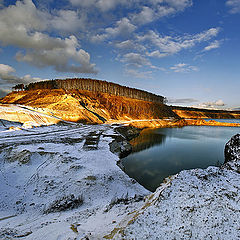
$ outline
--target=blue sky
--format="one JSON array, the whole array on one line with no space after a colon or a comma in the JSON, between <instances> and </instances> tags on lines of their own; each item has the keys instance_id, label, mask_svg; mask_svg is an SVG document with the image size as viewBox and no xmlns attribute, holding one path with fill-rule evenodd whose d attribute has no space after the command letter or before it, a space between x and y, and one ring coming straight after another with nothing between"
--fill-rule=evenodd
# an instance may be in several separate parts
<instances>
[{"instance_id":1,"label":"blue sky","mask_svg":"<svg viewBox=\"0 0 240 240\"><path fill-rule=\"evenodd\" d=\"M240 50L239 46L240 38L239 26L240 20L240 0L210 0L206 1L180 0L64 0L36 0L12 1L0 0L0 96L6 94L14 84L27 83L47 79L75 77L87 77L105 80L149 91L167 97L171 105L195 106L199 107L235 109L240 107L239 93L240 85L239 77L240 73Z\"/></svg>"}]
</instances>

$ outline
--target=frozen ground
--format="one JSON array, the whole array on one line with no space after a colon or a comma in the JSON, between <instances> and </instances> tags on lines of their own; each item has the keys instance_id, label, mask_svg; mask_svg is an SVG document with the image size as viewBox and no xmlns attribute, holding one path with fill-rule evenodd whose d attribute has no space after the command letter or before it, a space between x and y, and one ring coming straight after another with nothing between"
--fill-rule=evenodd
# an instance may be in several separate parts
<instances>
[{"instance_id":1,"label":"frozen ground","mask_svg":"<svg viewBox=\"0 0 240 240\"><path fill-rule=\"evenodd\" d=\"M150 193L125 174L116 164L118 157L109 151L109 144L113 139L114 132L113 127L106 125L78 125L60 124L55 125L15 131L7 131L3 128L0 134L0 233L0 239L79 239L100 239L111 231L116 225L121 220L131 211L138 207L143 201L143 196Z\"/></svg>"},{"instance_id":2,"label":"frozen ground","mask_svg":"<svg viewBox=\"0 0 240 240\"><path fill-rule=\"evenodd\" d=\"M126 175L117 165L118 157L109 151L109 143L112 142L115 134L113 126L105 125L87 125L62 123L55 125L24 129L21 124L0 120L0 239L55 240L105 239L200 239L218 239L222 240L240 239L240 137L229 142L230 150L226 152L232 160L220 168L210 167L205 170L198 169L183 171L176 175L169 178L152 194Z\"/></svg>"},{"instance_id":3,"label":"frozen ground","mask_svg":"<svg viewBox=\"0 0 240 240\"><path fill-rule=\"evenodd\" d=\"M171 177L156 190L153 194L149 196L142 208L137 210L129 219L123 221L117 226L114 237L116 239L202 239L207 240L213 239L226 240L224 239L233 240L240 239L240 135L236 135L227 143L225 151L226 157L224 166L219 167L210 167L204 170L200 169L189 170L183 171L176 175Z\"/></svg>"}]
</instances>

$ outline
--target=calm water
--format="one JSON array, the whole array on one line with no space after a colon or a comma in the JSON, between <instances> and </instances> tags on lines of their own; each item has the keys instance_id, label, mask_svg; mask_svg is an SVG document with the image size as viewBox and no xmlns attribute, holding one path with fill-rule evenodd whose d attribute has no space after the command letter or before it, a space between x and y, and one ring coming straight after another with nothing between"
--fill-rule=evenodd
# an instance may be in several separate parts
<instances>
[{"instance_id":1,"label":"calm water","mask_svg":"<svg viewBox=\"0 0 240 240\"><path fill-rule=\"evenodd\" d=\"M202 168L206 168L209 166L218 166L224 162L224 147L226 142L234 135L240 132L240 128L226 127L189 126L182 128L169 128L161 129L143 130L140 136L132 140L131 143L133 146L133 151L130 155L123 159L122 159L125 171L129 176L135 179L146 188L153 191L158 187L165 177L175 174L185 169Z\"/></svg>"}]
</instances>

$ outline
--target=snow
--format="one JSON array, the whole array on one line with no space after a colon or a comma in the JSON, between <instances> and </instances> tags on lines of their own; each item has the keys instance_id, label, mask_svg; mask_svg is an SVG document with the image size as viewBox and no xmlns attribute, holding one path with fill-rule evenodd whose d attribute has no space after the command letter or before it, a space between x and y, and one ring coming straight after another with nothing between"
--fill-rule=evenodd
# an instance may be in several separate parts
<instances>
[{"instance_id":1,"label":"snow","mask_svg":"<svg viewBox=\"0 0 240 240\"><path fill-rule=\"evenodd\" d=\"M24 239L73 239L87 236L93 239L101 239L130 211L139 206L140 202L134 200L135 196L144 196L150 193L129 177L117 166L118 157L109 151L109 143L113 141L111 136L115 134L114 127L106 125L84 125L80 124L68 125L64 124L40 127L29 130L23 130L7 132L0 132L0 197L0 239L16 239L20 236L24 236ZM58 212L48 213L56 201L65 197L69 199L71 206L71 195L82 200L82 203L73 208ZM122 198L131 199L131 204L127 205L123 203L115 204L111 209L109 206L113 200ZM90 142L90 148L87 148L87 142Z\"/></svg>"},{"instance_id":2,"label":"snow","mask_svg":"<svg viewBox=\"0 0 240 240\"><path fill-rule=\"evenodd\" d=\"M123 235L125 239L240 239L240 180L239 173L225 169L225 168L210 167L204 170L200 169L189 170L183 171L168 180L168 184L164 184L156 190L146 203L144 207L135 213L130 220L121 222L122 231L115 236L115 239L122 239Z\"/></svg>"},{"instance_id":3,"label":"snow","mask_svg":"<svg viewBox=\"0 0 240 240\"><path fill-rule=\"evenodd\" d=\"M90 125L63 123L49 126L36 127L29 129L22 128L22 124L1 120L0 127L0 239L57 240L103 239L104 237L108 239L240 239L240 180L239 173L240 147L235 147L231 153L237 158L220 167L210 167L204 170L198 169L183 171L166 179L153 194L149 192L124 173L117 165L118 157L110 152L109 145L113 140L115 125ZM19 111L19 106L13 107L12 111Z\"/></svg>"}]
</instances>

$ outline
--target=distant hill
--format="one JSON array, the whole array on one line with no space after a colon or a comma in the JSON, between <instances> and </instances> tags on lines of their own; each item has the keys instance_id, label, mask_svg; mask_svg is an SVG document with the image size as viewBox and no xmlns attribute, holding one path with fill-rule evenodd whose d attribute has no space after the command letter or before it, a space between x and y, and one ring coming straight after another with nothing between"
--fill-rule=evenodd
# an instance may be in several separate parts
<instances>
[{"instance_id":1,"label":"distant hill","mask_svg":"<svg viewBox=\"0 0 240 240\"><path fill-rule=\"evenodd\" d=\"M159 119L173 119L178 120L181 118L189 119L208 118L240 118L240 111L236 111L232 112L228 111L214 110L169 106L164 104L165 98L145 91L127 87L105 81L89 79L67 79L65 80L51 80L34 83L30 83L28 86L24 86L24 91L22 86L17 87L14 91L0 100L0 103L7 104L19 104L29 106L36 108L43 109L44 113L55 116L68 121L88 123L110 123L118 121L131 121ZM140 121L136 124L146 126Z\"/></svg>"},{"instance_id":2,"label":"distant hill","mask_svg":"<svg viewBox=\"0 0 240 240\"><path fill-rule=\"evenodd\" d=\"M109 122L118 120L123 121L146 119L158 119L171 117L176 118L178 117L169 107L162 103L147 101L119 96L112 95L112 94L75 89L71 90L61 89L36 89L38 90L15 91L7 95L7 96L0 100L0 103L9 104L18 104L30 106L32 107L45 109L49 113L68 121L92 123L98 123Z\"/></svg>"},{"instance_id":3,"label":"distant hill","mask_svg":"<svg viewBox=\"0 0 240 240\"><path fill-rule=\"evenodd\" d=\"M195 108L189 107L171 106L170 105L171 110L176 113L179 117L184 118L203 118L222 119L232 119L236 118L239 119L240 117L240 111L231 111L223 110L205 109Z\"/></svg>"},{"instance_id":4,"label":"distant hill","mask_svg":"<svg viewBox=\"0 0 240 240\"><path fill-rule=\"evenodd\" d=\"M60 89L71 90L75 89L80 90L85 90L95 92L105 93L110 94L116 96L121 96L141 100L155 102L160 103L164 103L165 99L163 96L156 95L152 93L145 91L137 89L124 86L110 82L100 80L80 78L75 78L71 79L59 80L61 79L43 81L39 82L31 83L24 88L27 90L51 89Z\"/></svg>"}]
</instances>

